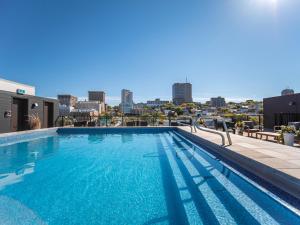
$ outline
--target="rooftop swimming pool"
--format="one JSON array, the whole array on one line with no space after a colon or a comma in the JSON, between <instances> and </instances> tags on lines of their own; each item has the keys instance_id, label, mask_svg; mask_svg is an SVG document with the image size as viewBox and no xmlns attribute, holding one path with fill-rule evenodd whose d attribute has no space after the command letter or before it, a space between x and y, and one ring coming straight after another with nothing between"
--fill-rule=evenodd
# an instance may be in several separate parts
<instances>
[{"instance_id":1,"label":"rooftop swimming pool","mask_svg":"<svg viewBox=\"0 0 300 225\"><path fill-rule=\"evenodd\" d=\"M43 138L37 138L27 141L0 145L0 224L158 224L269 224L300 224L300 217L295 213L243 178L220 161L200 147L191 142L172 129L157 129L153 130L135 129L130 130L122 129L105 132L92 129L88 131L67 129Z\"/></svg>"}]
</instances>

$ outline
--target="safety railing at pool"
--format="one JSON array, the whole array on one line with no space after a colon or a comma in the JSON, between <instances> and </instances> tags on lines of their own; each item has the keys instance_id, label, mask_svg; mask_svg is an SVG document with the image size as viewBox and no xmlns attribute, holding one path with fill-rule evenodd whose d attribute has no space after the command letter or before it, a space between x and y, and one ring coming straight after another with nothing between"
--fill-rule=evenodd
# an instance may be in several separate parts
<instances>
[{"instance_id":1,"label":"safety railing at pool","mask_svg":"<svg viewBox=\"0 0 300 225\"><path fill-rule=\"evenodd\" d=\"M197 130L195 126L193 124L185 123L178 121L177 120L177 124L184 126L189 126L191 130L191 134L194 130L194 132L197 132Z\"/></svg>"},{"instance_id":2,"label":"safety railing at pool","mask_svg":"<svg viewBox=\"0 0 300 225\"><path fill-rule=\"evenodd\" d=\"M215 130L209 129L205 127L200 126L200 125L199 121L204 119L204 117L200 116L199 116L194 120L193 121L193 126L198 129L203 131L219 135L222 139L222 145L225 146L225 137L223 133ZM227 137L229 145L232 145L232 141L225 121L222 117L215 117L212 119L218 119L222 121L223 127ZM207 116L206 119L208 119L208 118ZM211 119L211 117L209 118L210 119Z\"/></svg>"}]
</instances>

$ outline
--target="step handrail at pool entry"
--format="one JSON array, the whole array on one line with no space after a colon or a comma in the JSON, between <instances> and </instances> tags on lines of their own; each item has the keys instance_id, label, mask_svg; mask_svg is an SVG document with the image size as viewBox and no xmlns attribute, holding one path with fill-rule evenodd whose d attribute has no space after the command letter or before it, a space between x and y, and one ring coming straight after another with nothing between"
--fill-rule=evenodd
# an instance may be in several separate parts
<instances>
[{"instance_id":1,"label":"step handrail at pool entry","mask_svg":"<svg viewBox=\"0 0 300 225\"><path fill-rule=\"evenodd\" d=\"M222 140L222 146L225 146L225 137L223 133L218 131L213 130L208 128L203 127L198 124L198 121L204 117L200 116L197 116L197 117L194 121L193 123L194 127L205 132L213 133L218 135L221 136ZM221 119L222 119L222 124L223 122L224 129L226 133L229 145L232 145L232 141L226 124L224 119L222 118L218 118Z\"/></svg>"},{"instance_id":2,"label":"step handrail at pool entry","mask_svg":"<svg viewBox=\"0 0 300 225\"><path fill-rule=\"evenodd\" d=\"M232 142L231 137L226 124L225 120L222 118L222 121L225 132L228 140L229 145L232 145Z\"/></svg>"},{"instance_id":3,"label":"step handrail at pool entry","mask_svg":"<svg viewBox=\"0 0 300 225\"><path fill-rule=\"evenodd\" d=\"M193 133L193 129L194 127L194 132L197 132L196 127L192 124L194 123L190 124L184 123L177 121L175 121L179 124L185 126L189 126L191 129L191 133Z\"/></svg>"}]
</instances>

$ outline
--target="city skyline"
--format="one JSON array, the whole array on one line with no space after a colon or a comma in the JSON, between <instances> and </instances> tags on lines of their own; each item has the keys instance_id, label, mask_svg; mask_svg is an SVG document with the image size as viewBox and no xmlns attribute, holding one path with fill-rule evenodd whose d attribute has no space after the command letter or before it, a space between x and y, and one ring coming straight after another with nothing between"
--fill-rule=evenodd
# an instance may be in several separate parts
<instances>
[{"instance_id":1,"label":"city skyline","mask_svg":"<svg viewBox=\"0 0 300 225\"><path fill-rule=\"evenodd\" d=\"M70 5L68 1L52 1L44 4L29 0L25 2L2 1L0 11L0 77L36 86L38 95L52 97L62 93L70 93L79 97L86 97L87 90L102 90L106 92L108 104L117 105L120 101L119 91L123 88L128 88L135 93L135 102L145 101L157 98L172 99L171 87L174 82L185 82L186 76L193 85L193 100L202 102L214 97L221 96L231 101L241 101L247 99L261 100L266 97L279 96L282 89L288 87L299 90L295 83L300 80L299 76L300 66L298 62L300 47L298 43L300 36L298 25L300 21L299 9L300 2L295 0L282 1L264 0L195 1L176 1L171 4L159 1L115 3L95 1L75 1Z\"/></svg>"},{"instance_id":2,"label":"city skyline","mask_svg":"<svg viewBox=\"0 0 300 225\"><path fill-rule=\"evenodd\" d=\"M73 96L80 101L90 101L90 93L103 93L103 96L106 96L101 98L105 99L104 102L111 106L118 106L121 102L122 104L122 93L121 96L108 96L107 97L105 92L100 90L96 91L97 90L88 90L88 94L85 96L76 96L71 93L60 93L56 96L46 96L49 98L56 99L60 96ZM220 97L224 98L226 102L233 102L237 103L244 102L248 100L262 101L264 99L248 98L241 98L239 97L235 98L231 98L215 95L217 96L198 97L194 97L192 102L205 103L208 101L210 101L214 98L220 98ZM147 98L143 98L137 97L132 99L134 104L141 103L146 103L147 101L160 100L165 101L174 102L174 98L173 101L172 101L172 97L166 96L162 98L160 97L162 96L153 96L151 97ZM289 93L292 91L294 94L294 89L290 89L289 87L285 87L287 88L282 90L280 95L275 95L278 96L283 95L284 91ZM16 81L11 81L3 79L0 76L0 80L1 80L14 83ZM21 84L27 86L34 88L34 93L36 87L28 85L29 84ZM174 84L178 84L178 82L177 82L172 85L171 90L173 95L173 88ZM132 92L129 90L123 88L121 91L121 94L123 90ZM180 84L186 84L186 82L184 82ZM193 93L192 91L192 95L193 97Z\"/></svg>"},{"instance_id":3,"label":"city skyline","mask_svg":"<svg viewBox=\"0 0 300 225\"><path fill-rule=\"evenodd\" d=\"M146 103L147 101L151 101L157 99L155 98L159 98L161 100L166 100L172 102L172 96L167 96L163 97L154 95L154 96L147 98L146 96L145 98L137 97L136 94L135 95L133 99L133 100L135 104L138 103ZM225 98L226 102L234 102L239 103L248 100L262 101L264 99L249 98L229 97L220 96ZM110 95L106 96L106 103L107 103L112 106L118 106L121 102L121 96L108 96ZM217 95L213 96L203 97L193 97L193 102L197 102L204 103L211 100L211 98L216 97L220 97ZM80 96L79 95L78 100L88 100L88 96ZM280 92L279 94L276 96L280 96ZM57 98L55 97L49 97L52 98ZM133 93L136 93L134 91L133 90Z\"/></svg>"}]
</instances>

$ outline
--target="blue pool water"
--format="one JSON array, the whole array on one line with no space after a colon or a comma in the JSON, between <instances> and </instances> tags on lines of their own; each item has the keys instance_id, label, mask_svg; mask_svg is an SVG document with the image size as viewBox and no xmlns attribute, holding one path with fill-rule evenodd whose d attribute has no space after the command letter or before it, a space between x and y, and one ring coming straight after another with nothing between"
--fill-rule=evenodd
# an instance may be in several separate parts
<instances>
[{"instance_id":1,"label":"blue pool water","mask_svg":"<svg viewBox=\"0 0 300 225\"><path fill-rule=\"evenodd\" d=\"M300 224L300 218L295 214L233 172L202 149L190 143L174 131L149 133L79 134L63 134L0 147L0 224L130 224L243 224Z\"/></svg>"}]
</instances>

